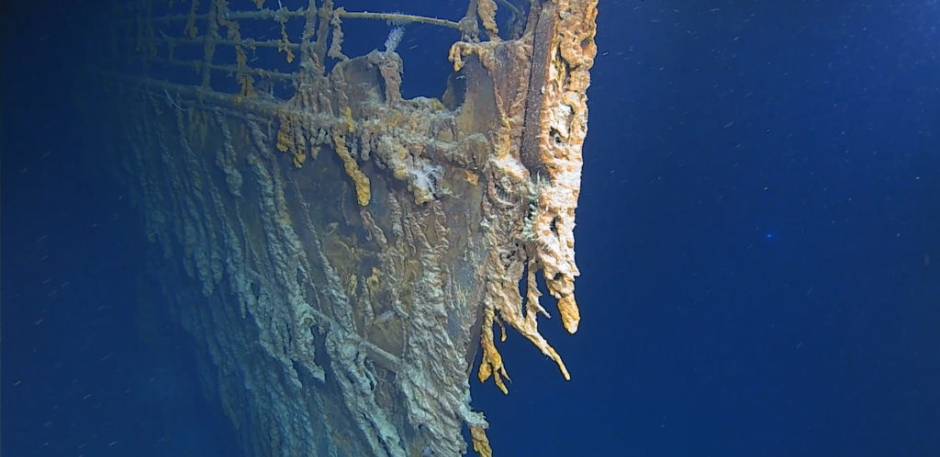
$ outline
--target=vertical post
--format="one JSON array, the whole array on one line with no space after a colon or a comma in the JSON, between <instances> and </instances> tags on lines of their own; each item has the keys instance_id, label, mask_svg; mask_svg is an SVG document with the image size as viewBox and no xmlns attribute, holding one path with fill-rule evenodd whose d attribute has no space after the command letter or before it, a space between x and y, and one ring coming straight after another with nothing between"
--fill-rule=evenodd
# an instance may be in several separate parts
<instances>
[{"instance_id":1,"label":"vertical post","mask_svg":"<svg viewBox=\"0 0 940 457\"><path fill-rule=\"evenodd\" d=\"M315 46L314 51L314 55L316 58L316 62L320 67L320 71L322 74L325 70L325 62L327 51L327 41L330 30L332 17L334 9L333 4L333 0L324 0L323 4L319 11L319 21Z\"/></svg>"},{"instance_id":2,"label":"vertical post","mask_svg":"<svg viewBox=\"0 0 940 457\"><path fill-rule=\"evenodd\" d=\"M542 115L544 96L543 87L548 81L553 51L552 42L556 32L557 16L557 5L553 2L547 2L541 5L532 5L533 10L530 15L530 22L535 22L534 29L529 87L527 95L521 158L523 162L532 174L540 171L541 166L539 146L539 136L542 132L540 119Z\"/></svg>"},{"instance_id":3,"label":"vertical post","mask_svg":"<svg viewBox=\"0 0 940 457\"><path fill-rule=\"evenodd\" d=\"M461 32L461 40L471 42L475 42L479 40L479 30L477 18L478 0L468 0L468 7L464 17L460 20Z\"/></svg>"},{"instance_id":4,"label":"vertical post","mask_svg":"<svg viewBox=\"0 0 940 457\"><path fill-rule=\"evenodd\" d=\"M305 15L305 23L300 42L301 60L301 70L305 69L312 68L312 61L314 49L310 41L313 39L316 33L316 17L317 13L316 0L309 0Z\"/></svg>"},{"instance_id":5,"label":"vertical post","mask_svg":"<svg viewBox=\"0 0 940 457\"><path fill-rule=\"evenodd\" d=\"M202 69L202 88L207 90L211 89L210 83L211 81L211 67L217 40L218 40L218 19L219 9L217 0L213 0L210 4L209 11L207 15L207 30L204 39L204 59Z\"/></svg>"}]
</instances>

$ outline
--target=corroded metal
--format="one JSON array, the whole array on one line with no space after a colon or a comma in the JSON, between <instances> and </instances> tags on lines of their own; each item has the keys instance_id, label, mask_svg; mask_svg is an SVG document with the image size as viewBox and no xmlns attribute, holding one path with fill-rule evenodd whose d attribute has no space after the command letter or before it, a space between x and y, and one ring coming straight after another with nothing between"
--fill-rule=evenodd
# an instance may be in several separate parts
<instances>
[{"instance_id":1,"label":"corroded metal","mask_svg":"<svg viewBox=\"0 0 940 457\"><path fill-rule=\"evenodd\" d=\"M475 354L483 347L478 377L506 390L507 373L492 328L508 326L521 333L570 376L560 356L538 332L537 317L549 314L540 304L536 276L541 271L567 331L577 330L579 314L574 298L574 215L580 184L581 148L586 132L586 92L594 56L596 0L553 0L526 2L472 0L459 21L395 13L347 12L330 0L287 8L256 0L257 10L233 10L226 0L203 0L184 5L184 12L155 13L152 1L125 8L128 20L116 22L115 37L134 36L138 66L118 65L107 71L120 129L122 173L160 255L153 272L164 288L173 313L199 344L205 385L219 399L249 455L452 456L467 452L461 431L466 426L480 455L491 455L483 414L471 410L468 382ZM426 24L458 30L450 54L454 72L442 98L402 98L402 59L395 51L402 30L393 28L383 49L350 58L342 53L343 18ZM245 20L265 20L281 27L281 39L252 40L243 33ZM275 48L294 70L265 68L250 57L257 47ZM198 60L177 57L182 45L201 49ZM302 33L292 39L284 24L301 21ZM189 83L166 68L190 67ZM497 8L507 8L509 19L498 23ZM218 62L221 52L230 52L235 61ZM528 281L526 298L519 293L521 279ZM289 82L287 97L276 88ZM124 57L118 42L115 58Z\"/></svg>"}]
</instances>

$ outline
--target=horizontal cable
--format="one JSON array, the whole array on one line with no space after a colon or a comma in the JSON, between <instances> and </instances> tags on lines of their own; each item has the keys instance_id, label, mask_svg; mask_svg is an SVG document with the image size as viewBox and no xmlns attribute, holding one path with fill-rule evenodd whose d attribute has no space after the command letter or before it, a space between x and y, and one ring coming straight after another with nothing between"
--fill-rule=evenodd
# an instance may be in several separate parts
<instances>
[{"instance_id":1,"label":"horizontal cable","mask_svg":"<svg viewBox=\"0 0 940 457\"><path fill-rule=\"evenodd\" d=\"M354 12L337 10L336 14L341 18L346 19L377 20L387 22L394 24L419 23L444 27L459 30L461 24L450 20L405 14L395 13Z\"/></svg>"},{"instance_id":2,"label":"horizontal cable","mask_svg":"<svg viewBox=\"0 0 940 457\"><path fill-rule=\"evenodd\" d=\"M387 22L394 24L419 23L460 30L460 23L445 19L398 13L357 12L341 10L336 10L336 15L343 19L366 20L373 20ZM293 10L284 8L278 10L264 9L256 11L233 11L226 14L226 18L234 20L245 19L268 19L279 20L305 16L307 12L303 9ZM160 16L149 19L155 22L171 22L195 20L207 20L209 16L205 14L190 15L186 14Z\"/></svg>"},{"instance_id":3,"label":"horizontal cable","mask_svg":"<svg viewBox=\"0 0 940 457\"><path fill-rule=\"evenodd\" d=\"M231 65L225 65L211 64L207 66L212 70L221 71L236 74L240 72L242 73L269 79L293 81L298 77L294 74L284 73L275 71L246 67L240 70L238 67ZM148 59L153 62L181 66L191 67L197 70L202 70L204 67L204 63L200 61L183 61L175 59L169 59L158 57Z\"/></svg>"},{"instance_id":4,"label":"horizontal cable","mask_svg":"<svg viewBox=\"0 0 940 457\"><path fill-rule=\"evenodd\" d=\"M214 43L223 45L236 46L243 46L249 48L259 47L266 48L280 48L286 45L289 49L300 50L300 44L296 43L280 41L281 40L256 40L247 38L239 41L224 39L215 39ZM156 39L172 45L185 44L204 45L204 39L177 38L166 36Z\"/></svg>"},{"instance_id":5,"label":"horizontal cable","mask_svg":"<svg viewBox=\"0 0 940 457\"><path fill-rule=\"evenodd\" d=\"M305 9L292 10L285 8L277 10L265 9L254 11L231 11L225 14L225 18L234 20L245 19L287 19L297 17L304 17L307 13ZM200 20L205 20L210 16L207 14L177 14L175 15L158 16L150 19L155 22L166 22L187 21L191 19Z\"/></svg>"}]
</instances>

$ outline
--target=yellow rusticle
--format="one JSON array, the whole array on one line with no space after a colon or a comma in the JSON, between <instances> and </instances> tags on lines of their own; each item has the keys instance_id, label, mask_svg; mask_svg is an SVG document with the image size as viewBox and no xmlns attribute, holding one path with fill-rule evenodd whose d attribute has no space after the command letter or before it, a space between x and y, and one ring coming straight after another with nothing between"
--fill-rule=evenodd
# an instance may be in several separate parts
<instances>
[{"instance_id":1,"label":"yellow rusticle","mask_svg":"<svg viewBox=\"0 0 940 457\"><path fill-rule=\"evenodd\" d=\"M574 282L579 273L575 262L574 239L575 213L580 191L582 159L582 147L587 131L587 91L590 81L589 70L593 65L597 50L595 45L597 1L558 0L556 31L550 45L549 78L541 89L542 104L539 114L539 161L548 178L538 198L539 211L534 230L537 237L537 258L542 268L548 290L556 298L563 325L569 333L576 333L579 324L580 315L574 294Z\"/></svg>"},{"instance_id":2,"label":"yellow rusticle","mask_svg":"<svg viewBox=\"0 0 940 457\"><path fill-rule=\"evenodd\" d=\"M485 310L483 326L483 330L481 334L481 343L483 351L482 359L478 374L480 382L485 382L492 376L496 385L504 394L508 394L508 389L503 381L504 378L509 380L508 374L503 364L501 356L495 346L493 338L492 328L495 318L495 311L491 306Z\"/></svg>"},{"instance_id":3,"label":"yellow rusticle","mask_svg":"<svg viewBox=\"0 0 940 457\"><path fill-rule=\"evenodd\" d=\"M492 457L493 453L485 429L477 426L470 427L472 443L475 451L482 457Z\"/></svg>"},{"instance_id":4,"label":"yellow rusticle","mask_svg":"<svg viewBox=\"0 0 940 457\"><path fill-rule=\"evenodd\" d=\"M348 176L352 179L357 195L357 200L360 206L367 206L371 198L371 186L369 178L362 172L355 159L351 154L346 144L346 139L345 134L334 132L332 136L336 153L343 162L344 169Z\"/></svg>"},{"instance_id":5,"label":"yellow rusticle","mask_svg":"<svg viewBox=\"0 0 940 457\"><path fill-rule=\"evenodd\" d=\"M499 33L496 21L497 6L495 0L478 0L477 7L477 13L488 35L490 40L496 42L500 41Z\"/></svg>"},{"instance_id":6,"label":"yellow rusticle","mask_svg":"<svg viewBox=\"0 0 940 457\"><path fill-rule=\"evenodd\" d=\"M307 158L307 143L301 123L283 112L280 116L280 124L277 135L276 149L281 152L290 153L293 165L298 168L302 167Z\"/></svg>"}]
</instances>

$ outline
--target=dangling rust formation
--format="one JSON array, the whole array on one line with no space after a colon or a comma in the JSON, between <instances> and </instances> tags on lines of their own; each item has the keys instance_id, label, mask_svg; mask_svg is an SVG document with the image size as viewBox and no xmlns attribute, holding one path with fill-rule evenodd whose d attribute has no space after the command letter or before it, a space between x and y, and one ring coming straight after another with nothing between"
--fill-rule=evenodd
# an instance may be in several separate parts
<instances>
[{"instance_id":1,"label":"dangling rust formation","mask_svg":"<svg viewBox=\"0 0 940 457\"><path fill-rule=\"evenodd\" d=\"M133 52L140 65L105 70L116 101L122 174L143 215L148 236L160 249L152 265L174 314L199 344L206 387L219 399L250 455L455 456L467 451L460 429L468 426L474 448L483 456L492 455L482 414L471 410L468 379L477 348L483 348L477 377L507 391L508 374L496 345L495 327L515 329L557 364L564 378L570 377L563 360L538 331L538 316L550 314L540 303L537 276L540 271L566 330L576 332L580 316L574 296L574 228L587 119L586 95L593 58L597 0L470 0L465 16L456 21L403 14L348 11L329 0L296 5L260 0L236 7L226 0L193 0L183 5L151 0L117 7L128 18L115 28L115 63ZM454 71L441 98L402 98L403 61L395 49L409 27L440 26L454 35L449 57ZM351 21L387 22L390 33L383 47L358 57L343 53L344 26ZM264 38L251 35L259 23L277 34ZM130 49L122 49L125 36L137 37ZM522 297L518 281L525 279L527 293Z\"/></svg>"}]
</instances>

